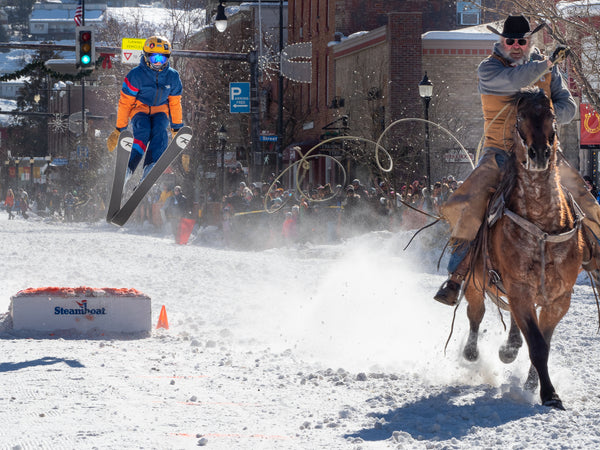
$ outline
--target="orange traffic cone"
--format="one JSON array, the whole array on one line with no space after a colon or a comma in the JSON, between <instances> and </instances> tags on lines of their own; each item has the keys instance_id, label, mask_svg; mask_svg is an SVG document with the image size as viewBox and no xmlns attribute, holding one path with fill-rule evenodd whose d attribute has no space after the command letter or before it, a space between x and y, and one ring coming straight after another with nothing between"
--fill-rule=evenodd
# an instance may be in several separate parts
<instances>
[{"instance_id":1,"label":"orange traffic cone","mask_svg":"<svg viewBox=\"0 0 600 450\"><path fill-rule=\"evenodd\" d=\"M157 329L162 328L169 329L168 321L165 306L163 305L160 312L158 322L156 328Z\"/></svg>"}]
</instances>

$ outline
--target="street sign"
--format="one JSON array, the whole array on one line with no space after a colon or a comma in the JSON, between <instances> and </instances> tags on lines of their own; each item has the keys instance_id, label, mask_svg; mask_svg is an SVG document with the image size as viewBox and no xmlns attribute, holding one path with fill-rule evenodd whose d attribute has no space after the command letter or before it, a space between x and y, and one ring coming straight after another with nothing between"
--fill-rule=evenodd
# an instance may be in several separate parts
<instances>
[{"instance_id":1,"label":"street sign","mask_svg":"<svg viewBox=\"0 0 600 450\"><path fill-rule=\"evenodd\" d=\"M277 135L260 135L259 137L259 141L264 142L277 142L278 138Z\"/></svg>"},{"instance_id":2,"label":"street sign","mask_svg":"<svg viewBox=\"0 0 600 450\"><path fill-rule=\"evenodd\" d=\"M89 157L89 147L85 146L78 145L76 151L76 156L78 160L84 159L88 159Z\"/></svg>"},{"instance_id":3,"label":"street sign","mask_svg":"<svg viewBox=\"0 0 600 450\"><path fill-rule=\"evenodd\" d=\"M65 158L53 158L50 164L52 166L64 166L68 165L69 160Z\"/></svg>"},{"instance_id":4,"label":"street sign","mask_svg":"<svg viewBox=\"0 0 600 450\"><path fill-rule=\"evenodd\" d=\"M229 86L230 102L230 113L250 113L250 82L231 82Z\"/></svg>"},{"instance_id":5,"label":"street sign","mask_svg":"<svg viewBox=\"0 0 600 450\"><path fill-rule=\"evenodd\" d=\"M125 64L130 64L135 65L139 64L140 58L143 53L143 46L146 39L123 38L121 46L121 62Z\"/></svg>"}]
</instances>

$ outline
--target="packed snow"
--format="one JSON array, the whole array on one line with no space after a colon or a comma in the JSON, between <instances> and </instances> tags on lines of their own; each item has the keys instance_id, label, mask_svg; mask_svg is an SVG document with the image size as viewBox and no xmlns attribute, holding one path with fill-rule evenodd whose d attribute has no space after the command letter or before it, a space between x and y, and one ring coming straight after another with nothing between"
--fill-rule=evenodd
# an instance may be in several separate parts
<instances>
[{"instance_id":1,"label":"packed snow","mask_svg":"<svg viewBox=\"0 0 600 450\"><path fill-rule=\"evenodd\" d=\"M522 389L529 363L525 347L512 365L502 365L496 353L505 336L498 310L490 304L482 328L480 361L467 364L460 355L468 332L465 302L458 307L454 329L445 352L454 310L432 300L432 295L446 276L436 265L442 246L439 225L419 235L407 250L403 250L413 232L375 232L332 245L306 245L251 252L223 248L215 230L204 229L186 246L176 245L172 237L130 225L120 229L102 222L91 224L53 222L34 217L9 221L2 211L0 225L2 247L0 297L0 331L2 352L0 371L0 449L186 449L201 446L217 449L454 449L509 448L513 449L600 448L600 420L598 311L588 279L582 274L575 288L571 309L555 331L549 366L553 382L567 409L563 412L540 406L538 394ZM134 288L151 297L153 328L150 335L80 334L72 331L30 332L12 330L9 312L10 297L25 288L45 286ZM162 305L167 311L169 329L154 329Z\"/></svg>"}]
</instances>

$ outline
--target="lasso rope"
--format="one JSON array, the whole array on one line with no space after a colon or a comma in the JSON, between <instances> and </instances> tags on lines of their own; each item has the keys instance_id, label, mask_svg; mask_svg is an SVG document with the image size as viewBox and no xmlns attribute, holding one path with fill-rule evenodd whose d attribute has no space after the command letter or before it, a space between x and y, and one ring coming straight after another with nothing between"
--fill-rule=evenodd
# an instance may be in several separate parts
<instances>
[{"instance_id":1,"label":"lasso rope","mask_svg":"<svg viewBox=\"0 0 600 450\"><path fill-rule=\"evenodd\" d=\"M343 176L341 185L346 185L347 174L342 164L335 158L329 155L323 154L313 154L318 148L328 143L341 140L356 141L364 142L368 144L373 144L375 156L375 161L378 168L384 173L388 173L392 171L393 167L393 160L390 154L381 144L384 135L393 127L401 123L412 121L416 121L428 123L436 127L447 134L457 143L461 150L467 157L472 169L474 169L474 162L467 151L457 138L448 130L442 126L434 122L419 118L404 118L396 121L387 126L381 134L376 142L369 139L356 136L338 136L330 138L319 143L311 148L303 155L299 149L293 150L300 154L300 159L289 166L275 178L269 187L263 205L266 212L273 213L279 211L288 202L289 198L284 201L280 206L274 209L269 209L267 205L269 194L276 186L278 181L290 170L298 166L303 167L304 171L300 170L296 171L295 178L295 189L301 197L316 202L325 202L330 200L335 197L338 193L333 191L331 196L321 199L311 199L309 195L302 190L300 176L304 177L307 169L308 160L318 157L325 157L333 160L341 169ZM433 215L415 207L400 199L395 199L407 207L440 221L441 217ZM390 163L387 167L383 167L380 157L380 151L384 153ZM343 152L346 149L340 148Z\"/></svg>"},{"instance_id":2,"label":"lasso rope","mask_svg":"<svg viewBox=\"0 0 600 450\"><path fill-rule=\"evenodd\" d=\"M271 184L265 196L263 204L265 211L271 214L277 212L286 205L290 197L286 198L278 208L268 208L267 203L269 198L269 194L277 184L280 178L293 168L305 162L308 164L307 159L308 154L305 155L299 160L288 166ZM340 161L329 155L323 154L316 154L314 155L310 155L309 159L314 158L323 157L332 159L341 169L343 176L343 183L344 185L347 178L346 172ZM299 169L296 173L296 183L297 189L304 198L310 199L297 187L299 186L298 175L301 171ZM311 199L311 201L322 202L328 201L338 194L334 192L331 196L323 199ZM304 168L304 172L306 172L305 166Z\"/></svg>"},{"instance_id":3,"label":"lasso rope","mask_svg":"<svg viewBox=\"0 0 600 450\"><path fill-rule=\"evenodd\" d=\"M379 138L376 144L376 161L378 166L381 170L385 171L380 165L378 155L378 150L381 146L380 143L386 133L394 126L400 123L411 121L415 121L424 122L435 126L440 130L445 132L449 136L457 143L462 151L467 157L470 163L472 169L474 169L474 163L467 151L457 138L448 130L440 125L434 122L427 120L419 118L404 118L395 121L388 126L382 133ZM391 171L391 168L387 171Z\"/></svg>"}]
</instances>

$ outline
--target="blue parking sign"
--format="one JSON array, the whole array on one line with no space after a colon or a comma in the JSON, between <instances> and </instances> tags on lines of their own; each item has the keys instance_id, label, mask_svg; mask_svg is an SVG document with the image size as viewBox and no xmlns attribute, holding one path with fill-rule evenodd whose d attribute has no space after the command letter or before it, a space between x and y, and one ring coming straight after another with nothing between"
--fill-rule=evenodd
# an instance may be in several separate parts
<instances>
[{"instance_id":1,"label":"blue parking sign","mask_svg":"<svg viewBox=\"0 0 600 450\"><path fill-rule=\"evenodd\" d=\"M229 84L230 104L230 113L250 113L250 82L232 82Z\"/></svg>"}]
</instances>

